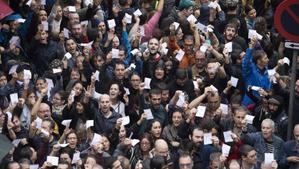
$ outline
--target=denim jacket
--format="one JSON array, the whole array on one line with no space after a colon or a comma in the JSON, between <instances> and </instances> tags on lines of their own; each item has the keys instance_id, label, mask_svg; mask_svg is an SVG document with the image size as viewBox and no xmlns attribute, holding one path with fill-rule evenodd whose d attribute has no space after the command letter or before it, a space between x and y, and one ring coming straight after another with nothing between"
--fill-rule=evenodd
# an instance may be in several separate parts
<instances>
[{"instance_id":1,"label":"denim jacket","mask_svg":"<svg viewBox=\"0 0 299 169\"><path fill-rule=\"evenodd\" d=\"M259 165L264 161L264 153L267 153L267 148L265 140L261 132L257 132L253 133L248 133L245 137L244 142L254 147L257 153L257 161ZM272 137L274 149L274 158L280 166L283 166L285 163L285 153L283 147L284 141L279 137L274 134L273 135Z\"/></svg>"}]
</instances>

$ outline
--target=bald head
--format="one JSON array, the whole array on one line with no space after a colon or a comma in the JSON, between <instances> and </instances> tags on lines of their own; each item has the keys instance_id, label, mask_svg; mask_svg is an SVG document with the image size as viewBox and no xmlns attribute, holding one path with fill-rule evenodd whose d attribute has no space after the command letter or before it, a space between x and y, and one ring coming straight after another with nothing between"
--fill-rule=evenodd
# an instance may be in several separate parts
<instances>
[{"instance_id":1,"label":"bald head","mask_svg":"<svg viewBox=\"0 0 299 169\"><path fill-rule=\"evenodd\" d=\"M49 105L45 103L41 103L39 108L38 113L39 118L44 119L50 117L51 117L51 112L50 107Z\"/></svg>"},{"instance_id":2,"label":"bald head","mask_svg":"<svg viewBox=\"0 0 299 169\"><path fill-rule=\"evenodd\" d=\"M156 139L155 146L155 155L165 156L165 158L168 154L168 145L166 141L162 139L158 139L157 141Z\"/></svg>"},{"instance_id":3,"label":"bald head","mask_svg":"<svg viewBox=\"0 0 299 169\"><path fill-rule=\"evenodd\" d=\"M296 124L293 131L294 137L297 143L299 143L299 124Z\"/></svg>"},{"instance_id":4,"label":"bald head","mask_svg":"<svg viewBox=\"0 0 299 169\"><path fill-rule=\"evenodd\" d=\"M101 95L101 96L99 100L99 106L101 110L102 113L106 114L110 112L110 96L106 94L105 94Z\"/></svg>"}]
</instances>

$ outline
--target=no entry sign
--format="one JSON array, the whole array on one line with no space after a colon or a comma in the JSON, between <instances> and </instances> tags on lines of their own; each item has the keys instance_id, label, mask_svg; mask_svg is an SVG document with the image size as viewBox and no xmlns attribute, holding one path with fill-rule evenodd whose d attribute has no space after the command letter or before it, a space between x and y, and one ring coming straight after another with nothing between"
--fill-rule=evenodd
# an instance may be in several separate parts
<instances>
[{"instance_id":1,"label":"no entry sign","mask_svg":"<svg viewBox=\"0 0 299 169\"><path fill-rule=\"evenodd\" d=\"M276 9L274 20L275 27L282 36L288 40L294 41L295 42L299 42L299 0L286 0L281 3L280 4Z\"/></svg>"}]
</instances>

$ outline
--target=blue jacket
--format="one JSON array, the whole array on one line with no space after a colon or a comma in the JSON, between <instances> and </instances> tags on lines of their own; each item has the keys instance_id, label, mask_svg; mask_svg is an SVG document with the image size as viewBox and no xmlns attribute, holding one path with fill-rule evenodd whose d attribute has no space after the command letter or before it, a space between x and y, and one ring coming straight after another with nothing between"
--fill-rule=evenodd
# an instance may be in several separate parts
<instances>
[{"instance_id":1,"label":"blue jacket","mask_svg":"<svg viewBox=\"0 0 299 169\"><path fill-rule=\"evenodd\" d=\"M286 158L292 156L297 156L298 158L299 154L299 150L296 148L296 144L297 144L295 140L289 140L291 141L287 141L284 145L283 148L284 146L284 150L286 154ZM287 164L289 168L290 169L297 169L299 167L299 163L288 162Z\"/></svg>"},{"instance_id":2,"label":"blue jacket","mask_svg":"<svg viewBox=\"0 0 299 169\"><path fill-rule=\"evenodd\" d=\"M271 89L271 85L268 74L268 68L266 67L264 71L260 70L257 66L252 60L252 49L248 48L244 57L242 64L242 74L244 79L246 90L248 87L249 86L258 86L266 90L267 90ZM254 102L245 94L242 104L244 105L248 105ZM259 96L258 93L259 92L254 91L253 95Z\"/></svg>"},{"instance_id":3,"label":"blue jacket","mask_svg":"<svg viewBox=\"0 0 299 169\"><path fill-rule=\"evenodd\" d=\"M264 138L261 132L257 132L253 133L248 133L245 137L244 142L254 147L257 153L257 162L260 166L264 160L264 153L267 153L267 146ZM273 142L274 150L274 158L280 166L283 166L285 162L285 153L283 147L284 141L279 137L273 134L272 138Z\"/></svg>"}]
</instances>

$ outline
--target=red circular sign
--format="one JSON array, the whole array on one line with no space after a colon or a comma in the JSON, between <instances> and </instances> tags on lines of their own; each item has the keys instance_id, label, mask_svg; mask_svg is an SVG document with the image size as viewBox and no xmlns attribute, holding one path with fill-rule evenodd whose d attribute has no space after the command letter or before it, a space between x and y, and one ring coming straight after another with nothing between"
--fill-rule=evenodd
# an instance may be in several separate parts
<instances>
[{"instance_id":1,"label":"red circular sign","mask_svg":"<svg viewBox=\"0 0 299 169\"><path fill-rule=\"evenodd\" d=\"M279 5L276 10L274 17L274 21L275 27L280 34L285 38L288 40L294 41L295 42L299 42L299 0L286 0L279 4Z\"/></svg>"}]
</instances>

